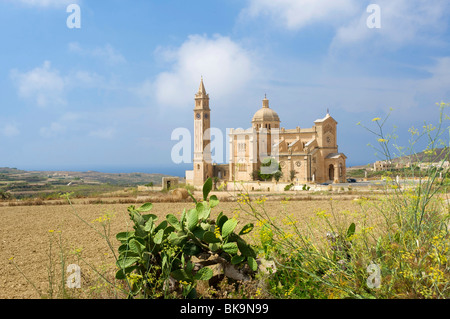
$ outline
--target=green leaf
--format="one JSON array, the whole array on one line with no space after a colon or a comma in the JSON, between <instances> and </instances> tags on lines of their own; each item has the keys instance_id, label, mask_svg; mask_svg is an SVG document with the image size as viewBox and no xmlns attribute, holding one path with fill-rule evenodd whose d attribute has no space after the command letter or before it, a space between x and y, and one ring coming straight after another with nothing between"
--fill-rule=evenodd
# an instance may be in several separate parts
<instances>
[{"instance_id":1,"label":"green leaf","mask_svg":"<svg viewBox=\"0 0 450 319\"><path fill-rule=\"evenodd\" d=\"M123 243L125 244L120 245L118 249L119 254L125 251L129 250L128 243Z\"/></svg>"},{"instance_id":2,"label":"green leaf","mask_svg":"<svg viewBox=\"0 0 450 319\"><path fill-rule=\"evenodd\" d=\"M203 200L206 201L209 194L212 189L212 184L213 186L212 179L210 178L208 178L205 182L203 186Z\"/></svg>"},{"instance_id":3,"label":"green leaf","mask_svg":"<svg viewBox=\"0 0 450 319\"><path fill-rule=\"evenodd\" d=\"M183 281L192 282L192 276L191 276L183 269L179 269L171 272L171 276L175 279L179 281Z\"/></svg>"},{"instance_id":4,"label":"green leaf","mask_svg":"<svg viewBox=\"0 0 450 319\"><path fill-rule=\"evenodd\" d=\"M173 232L168 236L168 242L169 240L170 244L177 246L181 245L183 241L187 239L187 235L181 235L181 236Z\"/></svg>"},{"instance_id":5,"label":"green leaf","mask_svg":"<svg viewBox=\"0 0 450 319\"><path fill-rule=\"evenodd\" d=\"M139 237L145 238L148 234L149 233L145 230L145 226L143 225L135 225L135 235Z\"/></svg>"},{"instance_id":6,"label":"green leaf","mask_svg":"<svg viewBox=\"0 0 450 319\"><path fill-rule=\"evenodd\" d=\"M243 240L240 238L237 239L237 243L240 253L241 251L241 254L247 257L251 257L256 258L256 254L254 250Z\"/></svg>"},{"instance_id":7,"label":"green leaf","mask_svg":"<svg viewBox=\"0 0 450 319\"><path fill-rule=\"evenodd\" d=\"M196 204L196 209L198 213L199 219L200 220L205 220L209 217L211 210L204 202L201 202Z\"/></svg>"},{"instance_id":8,"label":"green leaf","mask_svg":"<svg viewBox=\"0 0 450 319\"><path fill-rule=\"evenodd\" d=\"M198 239L202 240L204 236L205 231L206 232L203 228L199 227L196 227L192 232Z\"/></svg>"},{"instance_id":9,"label":"green leaf","mask_svg":"<svg viewBox=\"0 0 450 319\"><path fill-rule=\"evenodd\" d=\"M153 206L152 203L146 203L144 204L140 207L137 209L137 211L142 212L146 212L151 210Z\"/></svg>"},{"instance_id":10,"label":"green leaf","mask_svg":"<svg viewBox=\"0 0 450 319\"><path fill-rule=\"evenodd\" d=\"M194 269L195 265L192 261L188 261L186 264L186 265L185 269L187 273L192 273L193 269Z\"/></svg>"},{"instance_id":11,"label":"green leaf","mask_svg":"<svg viewBox=\"0 0 450 319\"><path fill-rule=\"evenodd\" d=\"M239 233L239 235L247 234L248 233L253 230L254 226L252 223L248 223L250 224L247 224L243 227Z\"/></svg>"},{"instance_id":12,"label":"green leaf","mask_svg":"<svg viewBox=\"0 0 450 319\"><path fill-rule=\"evenodd\" d=\"M130 217L136 225L144 225L146 221L144 219L141 214L137 211L131 211L130 213Z\"/></svg>"},{"instance_id":13,"label":"green leaf","mask_svg":"<svg viewBox=\"0 0 450 319\"><path fill-rule=\"evenodd\" d=\"M247 262L250 268L254 271L256 271L258 267L257 263L255 259L256 258L251 257L247 257Z\"/></svg>"},{"instance_id":14,"label":"green leaf","mask_svg":"<svg viewBox=\"0 0 450 319\"><path fill-rule=\"evenodd\" d=\"M199 215L201 214L201 213L205 208L204 203L202 202L200 202L196 204L196 209Z\"/></svg>"},{"instance_id":15,"label":"green leaf","mask_svg":"<svg viewBox=\"0 0 450 319\"><path fill-rule=\"evenodd\" d=\"M208 243L216 243L220 242L220 239L216 237L216 236L213 232L209 231L206 231L203 236L203 240Z\"/></svg>"},{"instance_id":16,"label":"green leaf","mask_svg":"<svg viewBox=\"0 0 450 319\"><path fill-rule=\"evenodd\" d=\"M163 240L164 230L165 229L160 229L156 234L154 238L154 240L153 238L155 244L161 244L162 240Z\"/></svg>"},{"instance_id":17,"label":"green leaf","mask_svg":"<svg viewBox=\"0 0 450 319\"><path fill-rule=\"evenodd\" d=\"M218 249L219 251L220 245L219 243L210 243L209 245L209 249L214 252L216 252Z\"/></svg>"},{"instance_id":18,"label":"green leaf","mask_svg":"<svg viewBox=\"0 0 450 319\"><path fill-rule=\"evenodd\" d=\"M127 232L121 232L117 234L116 235L116 239L121 242L127 242L130 237L134 236L134 231L131 231Z\"/></svg>"},{"instance_id":19,"label":"green leaf","mask_svg":"<svg viewBox=\"0 0 450 319\"><path fill-rule=\"evenodd\" d=\"M347 238L351 237L355 232L356 227L355 224L356 223L352 223L349 227L347 231Z\"/></svg>"},{"instance_id":20,"label":"green leaf","mask_svg":"<svg viewBox=\"0 0 450 319\"><path fill-rule=\"evenodd\" d=\"M122 250L119 254L119 259L129 257L137 257L135 258L141 257L138 253L130 250L129 249L128 245L126 250Z\"/></svg>"},{"instance_id":21,"label":"green leaf","mask_svg":"<svg viewBox=\"0 0 450 319\"><path fill-rule=\"evenodd\" d=\"M200 225L201 228L206 231L210 231L211 229L211 224L210 224L206 222L202 222Z\"/></svg>"},{"instance_id":22,"label":"green leaf","mask_svg":"<svg viewBox=\"0 0 450 319\"><path fill-rule=\"evenodd\" d=\"M157 232L162 229L165 230L163 229L167 228L168 224L167 220L165 220L161 222L154 230L156 232Z\"/></svg>"},{"instance_id":23,"label":"green leaf","mask_svg":"<svg viewBox=\"0 0 450 319\"><path fill-rule=\"evenodd\" d=\"M203 267L195 274L194 279L199 280L208 280L212 278L213 277L213 273L212 269L211 269L207 267Z\"/></svg>"},{"instance_id":24,"label":"green leaf","mask_svg":"<svg viewBox=\"0 0 450 319\"><path fill-rule=\"evenodd\" d=\"M222 229L222 237L224 237L224 238L233 232L238 223L238 222L236 219L232 218L233 219L229 219L223 224Z\"/></svg>"},{"instance_id":25,"label":"green leaf","mask_svg":"<svg viewBox=\"0 0 450 319\"><path fill-rule=\"evenodd\" d=\"M156 221L158 218L158 216L154 214L145 214L141 216L143 217L145 221L147 221L151 219L153 219L153 221Z\"/></svg>"},{"instance_id":26,"label":"green leaf","mask_svg":"<svg viewBox=\"0 0 450 319\"><path fill-rule=\"evenodd\" d=\"M149 218L149 220L145 223L144 230L151 233L153 231L154 227L154 220L153 218Z\"/></svg>"},{"instance_id":27,"label":"green leaf","mask_svg":"<svg viewBox=\"0 0 450 319\"><path fill-rule=\"evenodd\" d=\"M187 299L196 299L197 297L197 292L195 287L192 287L189 292L186 296Z\"/></svg>"},{"instance_id":28,"label":"green leaf","mask_svg":"<svg viewBox=\"0 0 450 319\"><path fill-rule=\"evenodd\" d=\"M230 254L233 255L237 254L238 250L238 248L237 243L233 242L229 242L225 244L224 244L222 248L225 252Z\"/></svg>"},{"instance_id":29,"label":"green leaf","mask_svg":"<svg viewBox=\"0 0 450 319\"><path fill-rule=\"evenodd\" d=\"M142 244L135 239L131 239L128 244L130 251L131 251L139 255L140 256L142 256L142 252L145 248L145 245Z\"/></svg>"},{"instance_id":30,"label":"green leaf","mask_svg":"<svg viewBox=\"0 0 450 319\"><path fill-rule=\"evenodd\" d=\"M189 242L183 247L183 253L190 256L194 256L199 254L202 250L200 247L193 243Z\"/></svg>"},{"instance_id":31,"label":"green leaf","mask_svg":"<svg viewBox=\"0 0 450 319\"><path fill-rule=\"evenodd\" d=\"M182 229L183 231L185 226L184 225L186 218L186 209L184 208L182 213L180 223Z\"/></svg>"},{"instance_id":32,"label":"green leaf","mask_svg":"<svg viewBox=\"0 0 450 319\"><path fill-rule=\"evenodd\" d=\"M116 273L115 278L121 280L127 279L126 278L126 274L131 273L135 268L136 270L137 266L133 266L122 269L119 269Z\"/></svg>"},{"instance_id":33,"label":"green leaf","mask_svg":"<svg viewBox=\"0 0 450 319\"><path fill-rule=\"evenodd\" d=\"M242 255L236 255L231 258L231 263L234 265L240 264L242 262L246 259L246 257Z\"/></svg>"},{"instance_id":34,"label":"green leaf","mask_svg":"<svg viewBox=\"0 0 450 319\"><path fill-rule=\"evenodd\" d=\"M119 258L116 263L116 264L119 268L124 269L133 266L137 261L138 263L139 258L137 257L125 257L123 258Z\"/></svg>"},{"instance_id":35,"label":"green leaf","mask_svg":"<svg viewBox=\"0 0 450 319\"><path fill-rule=\"evenodd\" d=\"M228 217L227 216L222 214L223 213L220 213L217 219L216 225L217 225L221 230L223 225L228 219Z\"/></svg>"},{"instance_id":36,"label":"green leaf","mask_svg":"<svg viewBox=\"0 0 450 319\"><path fill-rule=\"evenodd\" d=\"M220 212L217 217L215 222L216 222L217 225L220 219L223 215L223 212Z\"/></svg>"},{"instance_id":37,"label":"green leaf","mask_svg":"<svg viewBox=\"0 0 450 319\"><path fill-rule=\"evenodd\" d=\"M209 204L212 209L213 208L219 204L219 201L216 195L212 195L211 197L210 195Z\"/></svg>"},{"instance_id":38,"label":"green leaf","mask_svg":"<svg viewBox=\"0 0 450 319\"><path fill-rule=\"evenodd\" d=\"M173 226L169 226L165 228L164 231L164 235L165 237L169 235L168 234L172 233L176 230L175 229Z\"/></svg>"},{"instance_id":39,"label":"green leaf","mask_svg":"<svg viewBox=\"0 0 450 319\"><path fill-rule=\"evenodd\" d=\"M198 213L196 209L191 209L188 213L187 220L188 226L188 230L192 231L196 226L198 222Z\"/></svg>"},{"instance_id":40,"label":"green leaf","mask_svg":"<svg viewBox=\"0 0 450 319\"><path fill-rule=\"evenodd\" d=\"M207 207L209 208L205 208L199 215L199 219L205 221L210 217L211 209L211 208Z\"/></svg>"}]
</instances>

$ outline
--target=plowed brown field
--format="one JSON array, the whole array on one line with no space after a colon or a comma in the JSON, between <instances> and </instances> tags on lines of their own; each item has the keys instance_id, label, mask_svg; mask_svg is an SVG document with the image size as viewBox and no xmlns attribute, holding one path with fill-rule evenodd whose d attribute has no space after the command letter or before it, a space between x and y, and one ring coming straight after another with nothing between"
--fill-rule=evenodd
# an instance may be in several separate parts
<instances>
[{"instance_id":1,"label":"plowed brown field","mask_svg":"<svg viewBox=\"0 0 450 319\"><path fill-rule=\"evenodd\" d=\"M92 226L101 231L101 225L94 220L106 213L114 213L110 226L111 241L118 246L114 236L117 233L131 228L127 210L128 204L76 204L72 205L14 206L0 206L0 227L1 231L0 248L0 299L19 299L40 298L40 296L29 282L25 279L24 274L37 288L46 294L49 286L48 265L56 264L56 272L61 269L59 251L56 240L61 237L66 255L65 268L70 263L79 261L70 252L76 249L82 249L83 259L98 268L104 265L112 267L114 263L114 257L105 240L90 227ZM299 221L300 226L306 226L308 218L320 209L330 210L330 201L324 200L314 200L310 201L292 201L287 204L286 211ZM155 203L151 212L163 218L169 213L178 214L185 208L192 208L194 203ZM352 200L333 201L333 206L335 213L344 210L359 211L358 205ZM235 202L222 202L213 210L212 217L221 211L232 217L234 209L239 209L239 204ZM283 210L281 201L267 201L265 205L266 209L274 218L278 218ZM83 274L90 269L85 263L80 263ZM14 257L14 262L22 270L22 275L12 264L10 257ZM53 238L53 252L50 260L49 253L51 238ZM241 223L245 223L246 215L241 212L240 217ZM75 216L75 211L87 224ZM51 280L63 282L60 277Z\"/></svg>"}]
</instances>

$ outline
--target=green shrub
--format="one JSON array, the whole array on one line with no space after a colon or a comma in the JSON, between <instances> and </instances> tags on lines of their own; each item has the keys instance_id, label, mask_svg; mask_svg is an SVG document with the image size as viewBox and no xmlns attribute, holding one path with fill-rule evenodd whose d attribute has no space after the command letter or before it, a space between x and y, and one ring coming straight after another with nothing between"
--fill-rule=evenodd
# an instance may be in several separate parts
<instances>
[{"instance_id":1,"label":"green shrub","mask_svg":"<svg viewBox=\"0 0 450 319\"><path fill-rule=\"evenodd\" d=\"M217 197L213 195L207 199L212 187L212 180L208 178L203 187L203 201L199 202L191 195L195 203L195 208L183 212L179 220L174 214L168 214L164 220L156 224L157 216L152 214L143 214L151 210L153 204L147 203L137 208L131 205L128 209L130 218L133 222L134 231L120 232L115 237L122 243L118 250L119 254L117 261L118 270L115 278L127 280L130 288L130 297L158 298L171 296L175 290L170 288L171 281L175 280L183 297L192 298L196 297L196 285L199 280L209 280L214 272L206 266L197 270L192 258L201 254L216 254L233 265L239 266L245 264L253 271L257 271L256 256L255 250L241 237L253 230L253 224L246 224L238 233L234 232L239 222L234 218L229 218L221 212L214 221L210 218L211 210L219 204Z\"/></svg>"}]
</instances>

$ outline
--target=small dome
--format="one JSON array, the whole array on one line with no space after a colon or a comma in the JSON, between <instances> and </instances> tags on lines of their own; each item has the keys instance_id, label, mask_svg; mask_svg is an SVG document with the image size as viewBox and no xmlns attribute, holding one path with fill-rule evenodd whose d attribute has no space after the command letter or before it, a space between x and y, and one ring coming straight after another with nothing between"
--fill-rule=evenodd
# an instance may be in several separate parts
<instances>
[{"instance_id":1,"label":"small dome","mask_svg":"<svg viewBox=\"0 0 450 319\"><path fill-rule=\"evenodd\" d=\"M278 114L273 110L269 108L269 102L267 98L266 97L263 101L263 107L256 112L253 117L252 122L280 122L280 120Z\"/></svg>"},{"instance_id":2,"label":"small dome","mask_svg":"<svg viewBox=\"0 0 450 319\"><path fill-rule=\"evenodd\" d=\"M252 122L257 122L255 121L261 122L265 122L280 121L278 114L273 110L268 108L262 108L255 113L253 117Z\"/></svg>"}]
</instances>

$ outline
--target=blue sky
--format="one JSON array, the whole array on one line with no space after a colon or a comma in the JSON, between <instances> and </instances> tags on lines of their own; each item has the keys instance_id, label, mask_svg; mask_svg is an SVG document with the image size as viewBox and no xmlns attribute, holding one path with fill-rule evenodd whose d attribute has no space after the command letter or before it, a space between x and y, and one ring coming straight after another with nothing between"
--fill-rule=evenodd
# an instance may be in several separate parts
<instances>
[{"instance_id":1,"label":"blue sky","mask_svg":"<svg viewBox=\"0 0 450 319\"><path fill-rule=\"evenodd\" d=\"M410 127L422 127L424 121L435 123L438 117L437 102L450 102L450 46L448 24L450 4L447 0L277 0L156 1L150 0L120 1L58 0L0 0L0 165L32 170L83 170L164 172L181 174L192 165L177 165L172 162L171 151L177 141L171 140L172 131L181 126L193 130L192 116L193 100L202 75L211 100L212 125L225 132L227 128L248 128L253 115L260 107L265 93L286 128L311 127L314 120L325 116L327 108L338 123L338 149L347 155L348 166L366 164L377 159L368 143L376 144L376 138L356 123L371 125L373 117L383 117L393 108L386 130L397 125L398 144L407 146ZM66 7L74 3L80 6L81 28L68 28ZM368 28L367 21L371 13L366 10L370 3L380 7L381 28Z\"/></svg>"}]
</instances>

